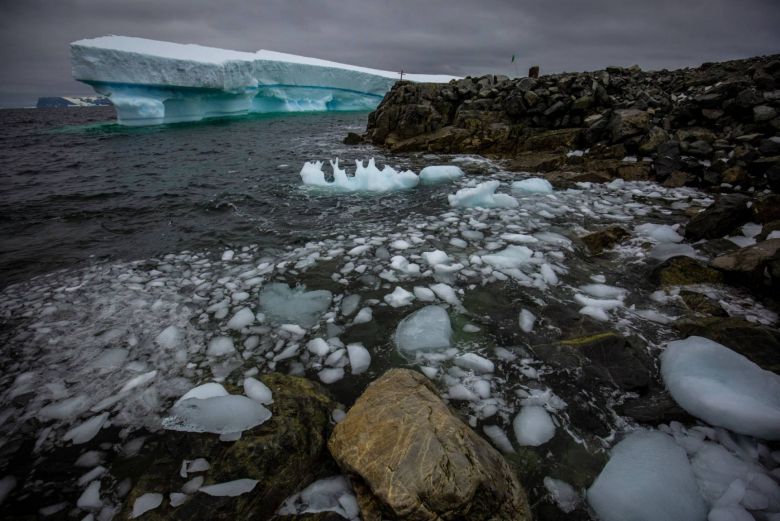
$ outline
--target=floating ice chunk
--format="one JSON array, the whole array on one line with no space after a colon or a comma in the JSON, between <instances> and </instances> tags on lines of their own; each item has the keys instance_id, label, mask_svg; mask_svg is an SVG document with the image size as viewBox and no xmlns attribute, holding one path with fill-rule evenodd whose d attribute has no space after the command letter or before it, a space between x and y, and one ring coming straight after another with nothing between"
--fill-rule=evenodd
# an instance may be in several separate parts
<instances>
[{"instance_id":1,"label":"floating ice chunk","mask_svg":"<svg viewBox=\"0 0 780 521\"><path fill-rule=\"evenodd\" d=\"M271 416L271 412L256 401L241 395L229 395L201 399L191 398L177 402L169 411L169 416L162 419L162 425L165 429L188 432L206 432L220 434L238 433L250 429L267 421Z\"/></svg>"},{"instance_id":2,"label":"floating ice chunk","mask_svg":"<svg viewBox=\"0 0 780 521\"><path fill-rule=\"evenodd\" d=\"M101 481L97 480L92 482L91 482L77 500L77 507L84 510L96 511L102 509L103 503L100 498Z\"/></svg>"},{"instance_id":3,"label":"floating ice chunk","mask_svg":"<svg viewBox=\"0 0 780 521\"><path fill-rule=\"evenodd\" d=\"M331 291L319 290L307 292L303 286L292 289L287 285L282 283L271 283L264 287L259 296L259 303L267 317L279 323L293 323L305 328L309 328L315 325L323 314L330 306L332 297Z\"/></svg>"},{"instance_id":4,"label":"floating ice chunk","mask_svg":"<svg viewBox=\"0 0 780 521\"><path fill-rule=\"evenodd\" d=\"M427 166L421 170L419 176L421 184L428 185L453 181L464 176L464 172L459 167L452 165L444 165L442 166Z\"/></svg>"},{"instance_id":5,"label":"floating ice chunk","mask_svg":"<svg viewBox=\"0 0 780 521\"><path fill-rule=\"evenodd\" d=\"M192 389L179 398L176 403L178 403L188 399L203 399L221 396L228 396L228 392L221 384L213 382L209 382L196 387Z\"/></svg>"},{"instance_id":6,"label":"floating ice chunk","mask_svg":"<svg viewBox=\"0 0 780 521\"><path fill-rule=\"evenodd\" d=\"M495 253L482 256L482 261L498 269L512 269L521 267L529 263L534 252L526 246L509 245L505 249Z\"/></svg>"},{"instance_id":7,"label":"floating ice chunk","mask_svg":"<svg viewBox=\"0 0 780 521\"><path fill-rule=\"evenodd\" d=\"M648 254L650 258L656 259L662 261L666 260L672 257L681 256L696 257L696 253L694 249L690 244L661 243L653 247Z\"/></svg>"},{"instance_id":8,"label":"floating ice chunk","mask_svg":"<svg viewBox=\"0 0 780 521\"><path fill-rule=\"evenodd\" d=\"M479 400L479 397L471 390L461 383L459 383L449 387L447 393L449 400L470 401L475 402Z\"/></svg>"},{"instance_id":9,"label":"floating ice chunk","mask_svg":"<svg viewBox=\"0 0 780 521\"><path fill-rule=\"evenodd\" d=\"M237 311L227 324L227 329L237 330L241 330L253 324L255 320L255 315L251 309L247 307L244 307Z\"/></svg>"},{"instance_id":10,"label":"floating ice chunk","mask_svg":"<svg viewBox=\"0 0 780 521\"><path fill-rule=\"evenodd\" d=\"M158 507L162 504L163 499L163 495L159 493L145 493L136 499L133 505L131 518L135 518L139 517L145 513Z\"/></svg>"},{"instance_id":11,"label":"floating ice chunk","mask_svg":"<svg viewBox=\"0 0 780 521\"><path fill-rule=\"evenodd\" d=\"M496 448L497 447L502 453L511 454L515 452L511 442L502 428L496 425L484 425L482 431L486 434Z\"/></svg>"},{"instance_id":12,"label":"floating ice chunk","mask_svg":"<svg viewBox=\"0 0 780 521\"><path fill-rule=\"evenodd\" d=\"M441 282L436 284L430 285L430 289L435 293L435 295L443 301L457 308L461 308L462 305L456 294L455 290L450 286Z\"/></svg>"},{"instance_id":13,"label":"floating ice chunk","mask_svg":"<svg viewBox=\"0 0 780 521\"><path fill-rule=\"evenodd\" d=\"M579 496L573 487L567 483L548 476L544 478L543 483L548 492L560 510L566 513L570 513L576 509L580 501Z\"/></svg>"},{"instance_id":14,"label":"floating ice chunk","mask_svg":"<svg viewBox=\"0 0 780 521\"><path fill-rule=\"evenodd\" d=\"M354 294L345 297L341 303L341 311L344 316L350 316L356 312L358 308L361 299L360 295Z\"/></svg>"},{"instance_id":15,"label":"floating ice chunk","mask_svg":"<svg viewBox=\"0 0 780 521\"><path fill-rule=\"evenodd\" d=\"M201 487L199 491L211 496L224 497L236 497L251 492L255 487L259 481L251 479L240 479Z\"/></svg>"},{"instance_id":16,"label":"floating ice chunk","mask_svg":"<svg viewBox=\"0 0 780 521\"><path fill-rule=\"evenodd\" d=\"M80 455L74 464L74 466L81 467L94 467L98 465L102 462L103 458L103 453L99 451L93 451L88 451Z\"/></svg>"},{"instance_id":17,"label":"floating ice chunk","mask_svg":"<svg viewBox=\"0 0 780 521\"><path fill-rule=\"evenodd\" d=\"M500 235L501 239L509 242L518 243L537 243L540 241L535 237L530 235L515 233L504 233Z\"/></svg>"},{"instance_id":18,"label":"floating ice chunk","mask_svg":"<svg viewBox=\"0 0 780 521\"><path fill-rule=\"evenodd\" d=\"M157 374L157 370L153 370L134 377L127 381L122 387L119 392L119 394L123 394L128 392L133 389L140 387L151 381L155 378Z\"/></svg>"},{"instance_id":19,"label":"floating ice chunk","mask_svg":"<svg viewBox=\"0 0 780 521\"><path fill-rule=\"evenodd\" d=\"M544 407L537 405L526 405L522 407L521 411L515 418L513 422L514 433L519 445L524 446L538 446L543 444L550 440L554 435L556 429L551 417Z\"/></svg>"},{"instance_id":20,"label":"floating ice chunk","mask_svg":"<svg viewBox=\"0 0 780 521\"><path fill-rule=\"evenodd\" d=\"M190 498L189 494L177 492L173 492L169 494L169 502L171 507L175 508L187 502Z\"/></svg>"},{"instance_id":21,"label":"floating ice chunk","mask_svg":"<svg viewBox=\"0 0 780 521\"><path fill-rule=\"evenodd\" d=\"M580 314L588 316L600 321L609 321L609 316L603 308L592 306L583 306L579 311Z\"/></svg>"},{"instance_id":22,"label":"floating ice chunk","mask_svg":"<svg viewBox=\"0 0 780 521\"><path fill-rule=\"evenodd\" d=\"M628 290L621 288L604 284L587 284L579 287L580 290L596 298L615 298L622 299L626 294Z\"/></svg>"},{"instance_id":23,"label":"floating ice chunk","mask_svg":"<svg viewBox=\"0 0 780 521\"><path fill-rule=\"evenodd\" d=\"M326 384L330 384L342 379L344 376L344 368L327 368L319 371L318 376L321 381Z\"/></svg>"},{"instance_id":24,"label":"floating ice chunk","mask_svg":"<svg viewBox=\"0 0 780 521\"><path fill-rule=\"evenodd\" d=\"M346 348L348 353L351 370L351 373L355 375L360 374L366 371L370 365L371 359L369 351L360 343L347 344Z\"/></svg>"},{"instance_id":25,"label":"floating ice chunk","mask_svg":"<svg viewBox=\"0 0 780 521\"><path fill-rule=\"evenodd\" d=\"M386 165L381 171L376 167L374 157L368 160L368 166L364 165L363 161L356 160L355 176L349 177L345 170L339 168L338 159L330 162L333 173L333 181L327 181L322 170L322 161L306 162L300 172L301 177L304 185L339 192L387 192L414 188L419 182L418 176L410 171L398 172Z\"/></svg>"},{"instance_id":26,"label":"floating ice chunk","mask_svg":"<svg viewBox=\"0 0 780 521\"><path fill-rule=\"evenodd\" d=\"M460 190L455 194L447 196L451 207L467 208L471 207L492 208L514 208L519 206L518 201L511 196L504 194L495 194L496 189L500 186L500 181L488 181L478 185L473 188L465 188Z\"/></svg>"},{"instance_id":27,"label":"floating ice chunk","mask_svg":"<svg viewBox=\"0 0 780 521\"><path fill-rule=\"evenodd\" d=\"M553 187L550 182L542 178L531 178L513 182L511 188L513 192L532 193L553 193Z\"/></svg>"},{"instance_id":28,"label":"floating ice chunk","mask_svg":"<svg viewBox=\"0 0 780 521\"><path fill-rule=\"evenodd\" d=\"M413 292L416 298L421 301L426 302L431 302L435 301L435 293L430 289L423 287L413 287Z\"/></svg>"},{"instance_id":29,"label":"floating ice chunk","mask_svg":"<svg viewBox=\"0 0 780 521\"><path fill-rule=\"evenodd\" d=\"M469 333L474 333L478 332L482 329L481 328L473 324L465 324L462 328L463 331Z\"/></svg>"},{"instance_id":30,"label":"floating ice chunk","mask_svg":"<svg viewBox=\"0 0 780 521\"><path fill-rule=\"evenodd\" d=\"M209 341L207 352L208 356L216 357L228 355L235 352L233 341L230 337L224 336L216 336Z\"/></svg>"},{"instance_id":31,"label":"floating ice chunk","mask_svg":"<svg viewBox=\"0 0 780 521\"><path fill-rule=\"evenodd\" d=\"M613 448L610 459L587 493L587 501L603 521L659 521L706 521L707 510L684 450L677 445L668 435L655 431L638 431L631 434Z\"/></svg>"},{"instance_id":32,"label":"floating ice chunk","mask_svg":"<svg viewBox=\"0 0 780 521\"><path fill-rule=\"evenodd\" d=\"M575 298L581 305L606 310L610 310L624 306L623 300L619 299L596 299L579 294L575 294Z\"/></svg>"},{"instance_id":33,"label":"floating ice chunk","mask_svg":"<svg viewBox=\"0 0 780 521\"><path fill-rule=\"evenodd\" d=\"M370 322L373 318L373 313L371 307L365 307L361 309L353 320L353 324L360 324Z\"/></svg>"},{"instance_id":34,"label":"floating ice chunk","mask_svg":"<svg viewBox=\"0 0 780 521\"><path fill-rule=\"evenodd\" d=\"M171 325L161 331L155 339L159 346L169 349L174 349L182 344L184 338L181 330L177 326Z\"/></svg>"},{"instance_id":35,"label":"floating ice chunk","mask_svg":"<svg viewBox=\"0 0 780 521\"><path fill-rule=\"evenodd\" d=\"M411 247L411 244L407 241L398 239L390 243L389 247L393 249L401 250L405 250Z\"/></svg>"},{"instance_id":36,"label":"floating ice chunk","mask_svg":"<svg viewBox=\"0 0 780 521\"><path fill-rule=\"evenodd\" d=\"M647 223L635 227L635 232L640 235L646 236L661 243L677 243L682 241L683 237L676 232L679 225L665 225L659 224Z\"/></svg>"},{"instance_id":37,"label":"floating ice chunk","mask_svg":"<svg viewBox=\"0 0 780 521\"><path fill-rule=\"evenodd\" d=\"M663 379L674 400L688 412L712 425L722 426L736 432L771 440L780 439L780 376L762 369L750 360L726 347L703 337L692 336L684 340L670 342L661 357L661 370Z\"/></svg>"},{"instance_id":38,"label":"floating ice chunk","mask_svg":"<svg viewBox=\"0 0 780 521\"><path fill-rule=\"evenodd\" d=\"M434 305L429 305L418 310L404 318L398 325L395 336L396 345L402 351L410 353L417 351L445 349L451 346L450 342L452 331L449 316L444 308Z\"/></svg>"},{"instance_id":39,"label":"floating ice chunk","mask_svg":"<svg viewBox=\"0 0 780 521\"><path fill-rule=\"evenodd\" d=\"M413 294L405 290L398 285L393 292L384 296L384 301L389 305L394 308L399 307L410 305L415 298Z\"/></svg>"},{"instance_id":40,"label":"floating ice chunk","mask_svg":"<svg viewBox=\"0 0 780 521\"><path fill-rule=\"evenodd\" d=\"M330 351L330 347L324 339L320 338L314 338L307 343L307 349L313 354L317 356L323 357L327 355Z\"/></svg>"},{"instance_id":41,"label":"floating ice chunk","mask_svg":"<svg viewBox=\"0 0 780 521\"><path fill-rule=\"evenodd\" d=\"M421 255L426 263L432 266L440 264L446 264L450 262L450 258L446 252L439 250L434 250L436 251L424 252Z\"/></svg>"},{"instance_id":42,"label":"floating ice chunk","mask_svg":"<svg viewBox=\"0 0 780 521\"><path fill-rule=\"evenodd\" d=\"M103 413L93 417L67 431L63 437L64 441L72 441L74 445L86 443L96 436L107 420L109 415L108 413Z\"/></svg>"},{"instance_id":43,"label":"floating ice chunk","mask_svg":"<svg viewBox=\"0 0 780 521\"><path fill-rule=\"evenodd\" d=\"M359 520L359 510L357 501L346 478L340 475L315 481L299 493L287 498L277 513L281 516L293 516L297 514L314 513L331 511L338 513L341 517L351 520Z\"/></svg>"},{"instance_id":44,"label":"floating ice chunk","mask_svg":"<svg viewBox=\"0 0 780 521\"><path fill-rule=\"evenodd\" d=\"M246 377L244 380L243 385L246 396L262 404L269 404L273 403L272 391L262 382L252 377Z\"/></svg>"},{"instance_id":45,"label":"floating ice chunk","mask_svg":"<svg viewBox=\"0 0 780 521\"><path fill-rule=\"evenodd\" d=\"M540 272L543 279L547 284L554 285L558 283L558 278L556 273L548 263L545 263L541 265Z\"/></svg>"},{"instance_id":46,"label":"floating ice chunk","mask_svg":"<svg viewBox=\"0 0 780 521\"><path fill-rule=\"evenodd\" d=\"M87 396L83 395L77 395L77 396L44 406L38 413L38 417L42 420L63 420L77 417L82 413L86 411L89 405L89 400Z\"/></svg>"},{"instance_id":47,"label":"floating ice chunk","mask_svg":"<svg viewBox=\"0 0 780 521\"><path fill-rule=\"evenodd\" d=\"M454 358L454 363L460 367L472 370L479 373L493 373L495 369L494 363L489 360L474 353L467 353Z\"/></svg>"},{"instance_id":48,"label":"floating ice chunk","mask_svg":"<svg viewBox=\"0 0 780 521\"><path fill-rule=\"evenodd\" d=\"M534 324L536 320L536 316L532 313L526 309L522 309L519 315L519 326L522 331L526 333L529 333L533 331Z\"/></svg>"}]
</instances>

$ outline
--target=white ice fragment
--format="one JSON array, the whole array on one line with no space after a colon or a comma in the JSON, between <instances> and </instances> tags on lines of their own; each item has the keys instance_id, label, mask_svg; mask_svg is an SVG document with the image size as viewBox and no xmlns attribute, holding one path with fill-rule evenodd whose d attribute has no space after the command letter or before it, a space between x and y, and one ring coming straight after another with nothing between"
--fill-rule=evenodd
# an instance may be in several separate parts
<instances>
[{"instance_id":1,"label":"white ice fragment","mask_svg":"<svg viewBox=\"0 0 780 521\"><path fill-rule=\"evenodd\" d=\"M233 260L235 253L233 250L228 250L224 251L221 257L222 262L223 261L229 261Z\"/></svg>"},{"instance_id":2,"label":"white ice fragment","mask_svg":"<svg viewBox=\"0 0 780 521\"><path fill-rule=\"evenodd\" d=\"M495 369L494 363L489 360L474 353L466 353L459 356L454 359L454 363L458 366L463 368L472 370L479 373L493 373Z\"/></svg>"},{"instance_id":3,"label":"white ice fragment","mask_svg":"<svg viewBox=\"0 0 780 521\"><path fill-rule=\"evenodd\" d=\"M543 263L540 269L540 272L544 281L548 284L552 285L556 285L558 282L558 278L556 273L548 263Z\"/></svg>"},{"instance_id":4,"label":"white ice fragment","mask_svg":"<svg viewBox=\"0 0 780 521\"><path fill-rule=\"evenodd\" d=\"M96 511L102 509L103 503L100 498L101 481L97 480L90 483L77 500L76 506L83 510L87 510Z\"/></svg>"},{"instance_id":5,"label":"white ice fragment","mask_svg":"<svg viewBox=\"0 0 780 521\"><path fill-rule=\"evenodd\" d=\"M119 391L120 395L128 392L135 388L140 387L146 384L151 381L155 378L157 374L157 370L154 370L138 375L132 378L125 383Z\"/></svg>"},{"instance_id":6,"label":"white ice fragment","mask_svg":"<svg viewBox=\"0 0 780 521\"><path fill-rule=\"evenodd\" d=\"M519 268L529 263L533 254L532 250L525 246L510 245L503 250L495 253L482 256L482 261L498 269L508 269Z\"/></svg>"},{"instance_id":7,"label":"white ice fragment","mask_svg":"<svg viewBox=\"0 0 780 521\"><path fill-rule=\"evenodd\" d=\"M461 383L457 383L457 384L450 386L447 392L447 394L450 400L472 401L474 402L478 401L479 397L476 394Z\"/></svg>"},{"instance_id":8,"label":"white ice fragment","mask_svg":"<svg viewBox=\"0 0 780 521\"><path fill-rule=\"evenodd\" d=\"M353 521L359 520L359 510L356 499L346 478L342 476L335 476L316 481L308 486L299 493L287 498L277 513L281 516L293 516L300 514L326 512L335 512L343 518Z\"/></svg>"},{"instance_id":9,"label":"white ice fragment","mask_svg":"<svg viewBox=\"0 0 780 521\"><path fill-rule=\"evenodd\" d=\"M526 333L529 333L533 331L534 325L536 320L536 316L533 313L526 309L521 309L519 316L519 326L522 331Z\"/></svg>"},{"instance_id":10,"label":"white ice fragment","mask_svg":"<svg viewBox=\"0 0 780 521\"><path fill-rule=\"evenodd\" d=\"M360 374L366 371L370 365L371 359L370 352L360 343L351 343L346 346L348 354L352 374Z\"/></svg>"},{"instance_id":11,"label":"white ice fragment","mask_svg":"<svg viewBox=\"0 0 780 521\"><path fill-rule=\"evenodd\" d=\"M635 233L648 237L660 243L677 243L682 241L683 237L676 232L679 225L665 225L659 224L647 223L635 227Z\"/></svg>"},{"instance_id":12,"label":"white ice fragment","mask_svg":"<svg viewBox=\"0 0 780 521\"><path fill-rule=\"evenodd\" d=\"M240 479L201 487L199 491L211 496L224 497L222 496L234 497L251 492L255 487L259 481L251 479Z\"/></svg>"},{"instance_id":13,"label":"white ice fragment","mask_svg":"<svg viewBox=\"0 0 780 521\"><path fill-rule=\"evenodd\" d=\"M354 176L348 176L344 169L339 168L339 160L330 161L333 174L333 181L326 180L321 161L306 162L300 172L303 183L305 185L336 192L387 192L414 188L419 182L418 176L409 170L398 172L387 165L380 170L376 166L374 158L370 158L366 167L362 160L356 160L356 170Z\"/></svg>"},{"instance_id":14,"label":"white ice fragment","mask_svg":"<svg viewBox=\"0 0 780 521\"><path fill-rule=\"evenodd\" d=\"M322 357L326 356L330 351L330 346L324 339L320 338L314 338L307 343L307 347L308 351L317 356Z\"/></svg>"},{"instance_id":15,"label":"white ice fragment","mask_svg":"<svg viewBox=\"0 0 780 521\"><path fill-rule=\"evenodd\" d=\"M461 308L462 305L456 294L455 290L450 286L446 284L442 283L438 283L430 285L430 289L434 292L436 296L445 302L457 308Z\"/></svg>"},{"instance_id":16,"label":"white ice fragment","mask_svg":"<svg viewBox=\"0 0 780 521\"><path fill-rule=\"evenodd\" d=\"M501 239L509 242L518 243L528 243L530 244L537 243L540 241L535 237L530 235L515 233L503 233L500 237Z\"/></svg>"},{"instance_id":17,"label":"white ice fragment","mask_svg":"<svg viewBox=\"0 0 780 521\"><path fill-rule=\"evenodd\" d=\"M271 412L256 401L242 395L228 395L202 399L192 398L177 402L171 409L168 416L162 419L162 425L164 429L188 432L207 432L219 434L237 433L252 428L265 422L271 417Z\"/></svg>"},{"instance_id":18,"label":"white ice fragment","mask_svg":"<svg viewBox=\"0 0 780 521\"><path fill-rule=\"evenodd\" d=\"M108 413L103 413L93 417L67 431L63 437L64 441L72 441L73 444L82 444L87 442L96 436L107 420L109 415Z\"/></svg>"},{"instance_id":19,"label":"white ice fragment","mask_svg":"<svg viewBox=\"0 0 780 521\"><path fill-rule=\"evenodd\" d=\"M358 308L361 298L359 294L355 294L344 297L341 303L341 311L344 316L350 316L356 312Z\"/></svg>"},{"instance_id":20,"label":"white ice fragment","mask_svg":"<svg viewBox=\"0 0 780 521\"><path fill-rule=\"evenodd\" d=\"M38 411L38 417L42 420L62 420L75 418L87 410L89 403L87 395L78 395L73 397L57 402L46 405Z\"/></svg>"},{"instance_id":21,"label":"white ice fragment","mask_svg":"<svg viewBox=\"0 0 780 521\"><path fill-rule=\"evenodd\" d=\"M665 434L655 431L638 431L631 434L613 448L610 459L587 493L588 502L602 521L624 521L628 520L643 521L706 521L707 510L684 450Z\"/></svg>"},{"instance_id":22,"label":"white ice fragment","mask_svg":"<svg viewBox=\"0 0 780 521\"><path fill-rule=\"evenodd\" d=\"M129 353L127 349L117 348L107 348L101 352L101 353L91 364L91 366L98 369L113 370L121 368L127 359Z\"/></svg>"},{"instance_id":23,"label":"white ice fragment","mask_svg":"<svg viewBox=\"0 0 780 521\"><path fill-rule=\"evenodd\" d=\"M421 255L425 262L431 266L442 264L446 264L450 262L450 258L446 252L439 250L435 250L433 251L423 252Z\"/></svg>"},{"instance_id":24,"label":"white ice fragment","mask_svg":"<svg viewBox=\"0 0 780 521\"><path fill-rule=\"evenodd\" d=\"M552 439L555 433L555 426L549 414L544 407L536 405L525 405L513 421L513 426L516 439L519 445L524 446L538 446L543 444Z\"/></svg>"},{"instance_id":25,"label":"white ice fragment","mask_svg":"<svg viewBox=\"0 0 780 521\"><path fill-rule=\"evenodd\" d=\"M464 176L464 172L459 167L452 165L444 165L440 166L436 165L434 166L427 166L421 170L419 176L421 184L428 185L453 181Z\"/></svg>"},{"instance_id":26,"label":"white ice fragment","mask_svg":"<svg viewBox=\"0 0 780 521\"><path fill-rule=\"evenodd\" d=\"M463 331L469 333L474 333L478 332L482 329L481 328L473 324L467 323L462 328Z\"/></svg>"},{"instance_id":27,"label":"white ice fragment","mask_svg":"<svg viewBox=\"0 0 780 521\"><path fill-rule=\"evenodd\" d=\"M570 513L576 509L580 501L579 495L571 485L563 481L548 476L544 478L543 483L548 492L560 510L566 513Z\"/></svg>"},{"instance_id":28,"label":"white ice fragment","mask_svg":"<svg viewBox=\"0 0 780 521\"><path fill-rule=\"evenodd\" d=\"M158 507L162 504L163 499L163 495L159 493L145 493L136 499L133 505L131 518L135 518L139 517L145 513Z\"/></svg>"},{"instance_id":29,"label":"white ice fragment","mask_svg":"<svg viewBox=\"0 0 780 521\"><path fill-rule=\"evenodd\" d=\"M502 453L511 454L515 452L510 440L502 428L496 425L485 425L482 431L486 434L496 448L497 447Z\"/></svg>"},{"instance_id":30,"label":"white ice fragment","mask_svg":"<svg viewBox=\"0 0 780 521\"><path fill-rule=\"evenodd\" d=\"M318 376L321 381L326 384L330 384L342 379L344 376L344 368L327 368L318 372Z\"/></svg>"},{"instance_id":31,"label":"white ice fragment","mask_svg":"<svg viewBox=\"0 0 780 521\"><path fill-rule=\"evenodd\" d=\"M249 307L245 307L237 311L227 324L227 329L237 330L239 331L253 324L255 320L255 314Z\"/></svg>"},{"instance_id":32,"label":"white ice fragment","mask_svg":"<svg viewBox=\"0 0 780 521\"><path fill-rule=\"evenodd\" d=\"M513 182L511 188L513 192L530 193L553 193L553 187L550 182L542 178L531 178Z\"/></svg>"},{"instance_id":33,"label":"white ice fragment","mask_svg":"<svg viewBox=\"0 0 780 521\"><path fill-rule=\"evenodd\" d=\"M262 382L252 377L246 377L244 380L243 385L246 396L262 404L269 404L273 403L272 391Z\"/></svg>"},{"instance_id":34,"label":"white ice fragment","mask_svg":"<svg viewBox=\"0 0 780 521\"><path fill-rule=\"evenodd\" d=\"M187 502L191 497L185 493L175 492L169 493L169 502L171 507L175 508Z\"/></svg>"},{"instance_id":35,"label":"white ice fragment","mask_svg":"<svg viewBox=\"0 0 780 521\"><path fill-rule=\"evenodd\" d=\"M229 336L216 336L209 341L207 352L208 356L216 357L228 355L234 353L235 349L233 341Z\"/></svg>"},{"instance_id":36,"label":"white ice fragment","mask_svg":"<svg viewBox=\"0 0 780 521\"><path fill-rule=\"evenodd\" d=\"M664 243L660 243L653 247L648 254L650 258L657 259L655 260L663 261L675 256L681 256L696 257L696 253L693 247L688 244Z\"/></svg>"},{"instance_id":37,"label":"white ice fragment","mask_svg":"<svg viewBox=\"0 0 780 521\"><path fill-rule=\"evenodd\" d=\"M399 239L398 240L392 241L389 245L390 248L400 250L405 250L411 247L411 245L408 241Z\"/></svg>"},{"instance_id":38,"label":"white ice fragment","mask_svg":"<svg viewBox=\"0 0 780 521\"><path fill-rule=\"evenodd\" d=\"M363 307L358 313L353 320L353 324L359 324L366 323L371 321L373 317L373 313L371 307Z\"/></svg>"},{"instance_id":39,"label":"white ice fragment","mask_svg":"<svg viewBox=\"0 0 780 521\"><path fill-rule=\"evenodd\" d=\"M155 340L160 346L169 349L174 349L180 346L184 340L182 331L174 325L170 325L158 334Z\"/></svg>"},{"instance_id":40,"label":"white ice fragment","mask_svg":"<svg viewBox=\"0 0 780 521\"><path fill-rule=\"evenodd\" d=\"M670 342L661 357L661 371L664 382L675 401L688 412L712 425L725 427L736 432L771 440L780 439L780 376L763 369L745 357L718 343L702 337L693 336L686 339Z\"/></svg>"},{"instance_id":41,"label":"white ice fragment","mask_svg":"<svg viewBox=\"0 0 780 521\"><path fill-rule=\"evenodd\" d=\"M329 307L331 303L332 296L331 292L326 290L306 291L304 286L291 289L288 285L281 283L273 283L265 286L259 296L259 302L266 316L278 323L294 323L306 328L314 326Z\"/></svg>"},{"instance_id":42,"label":"white ice fragment","mask_svg":"<svg viewBox=\"0 0 780 521\"><path fill-rule=\"evenodd\" d=\"M221 384L213 382L209 382L196 387L190 390L178 399L176 403L189 399L203 399L221 396L226 396L229 394L225 388Z\"/></svg>"},{"instance_id":43,"label":"white ice fragment","mask_svg":"<svg viewBox=\"0 0 780 521\"><path fill-rule=\"evenodd\" d=\"M435 296L434 292L430 289L423 287L417 286L413 288L413 292L416 298L421 301L426 302L431 302L435 301Z\"/></svg>"},{"instance_id":44,"label":"white ice fragment","mask_svg":"<svg viewBox=\"0 0 780 521\"><path fill-rule=\"evenodd\" d=\"M621 288L598 283L596 284L587 284L579 287L580 290L587 294L597 298L611 298L622 299L626 294L628 290Z\"/></svg>"},{"instance_id":45,"label":"white ice fragment","mask_svg":"<svg viewBox=\"0 0 780 521\"><path fill-rule=\"evenodd\" d=\"M450 347L450 342L452 331L449 316L444 308L434 305L429 305L418 310L404 318L398 325L395 335L395 341L398 348L402 351L409 353L419 351L444 349Z\"/></svg>"},{"instance_id":46,"label":"white ice fragment","mask_svg":"<svg viewBox=\"0 0 780 521\"><path fill-rule=\"evenodd\" d=\"M406 306L411 304L415 297L412 293L405 290L399 286L396 286L395 290L391 293L384 296L384 301L389 305L394 308Z\"/></svg>"},{"instance_id":47,"label":"white ice fragment","mask_svg":"<svg viewBox=\"0 0 780 521\"><path fill-rule=\"evenodd\" d=\"M500 186L500 182L495 180L482 183L473 188L465 188L458 191L455 194L447 196L451 207L469 208L473 207L490 208L515 208L520 205L517 200L511 196L504 194L495 194L496 189Z\"/></svg>"}]
</instances>

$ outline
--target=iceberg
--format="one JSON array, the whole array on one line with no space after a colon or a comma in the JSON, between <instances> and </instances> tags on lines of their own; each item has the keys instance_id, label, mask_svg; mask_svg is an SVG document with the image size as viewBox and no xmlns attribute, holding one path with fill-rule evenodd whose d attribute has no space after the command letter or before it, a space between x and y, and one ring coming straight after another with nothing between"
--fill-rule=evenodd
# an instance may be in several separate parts
<instances>
[{"instance_id":1,"label":"iceberg","mask_svg":"<svg viewBox=\"0 0 780 521\"><path fill-rule=\"evenodd\" d=\"M89 85L98 93L107 97L116 108L118 124L133 126L198 121L205 118L233 116L251 113L318 111L369 110L376 107L395 82L400 79L400 73L373 69L266 50L252 53L122 36L106 36L98 38L79 40L70 45L73 78ZM455 77L441 75L403 74L403 79L416 82L446 83Z\"/></svg>"},{"instance_id":2,"label":"iceberg","mask_svg":"<svg viewBox=\"0 0 780 521\"><path fill-rule=\"evenodd\" d=\"M338 159L330 162L333 174L333 181L326 180L321 161L306 162L300 172L301 177L304 185L313 188L336 192L376 192L380 193L414 188L419 182L418 176L411 171L398 172L387 165L380 170L376 167L374 158L370 158L367 168L361 160L355 160L356 168L354 176L348 176L346 170L340 168Z\"/></svg>"}]
</instances>

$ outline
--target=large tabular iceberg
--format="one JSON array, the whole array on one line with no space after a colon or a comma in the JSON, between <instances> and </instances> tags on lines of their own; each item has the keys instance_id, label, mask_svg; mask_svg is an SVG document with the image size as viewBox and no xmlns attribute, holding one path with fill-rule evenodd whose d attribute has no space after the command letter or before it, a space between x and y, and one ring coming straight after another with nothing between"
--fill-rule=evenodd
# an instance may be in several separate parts
<instances>
[{"instance_id":1,"label":"large tabular iceberg","mask_svg":"<svg viewBox=\"0 0 780 521\"><path fill-rule=\"evenodd\" d=\"M99 93L105 95L115 105L119 123L126 125L147 125L200 120L204 118L237 115L253 112L368 110L375 108L386 93L400 77L400 73L372 69L305 57L264 50L251 53L121 36L108 36L93 39L79 40L71 44L71 58L74 78L90 85ZM411 81L443 83L454 78L449 76L405 74L403 78Z\"/></svg>"}]
</instances>

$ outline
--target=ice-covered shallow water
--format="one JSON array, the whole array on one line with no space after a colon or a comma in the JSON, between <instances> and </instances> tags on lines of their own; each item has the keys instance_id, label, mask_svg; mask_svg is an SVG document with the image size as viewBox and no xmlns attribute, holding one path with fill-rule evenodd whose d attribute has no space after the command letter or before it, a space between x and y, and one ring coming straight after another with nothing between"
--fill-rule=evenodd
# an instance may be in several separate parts
<instances>
[{"instance_id":1,"label":"ice-covered shallow water","mask_svg":"<svg viewBox=\"0 0 780 521\"><path fill-rule=\"evenodd\" d=\"M569 190L526 194L510 190L519 177L482 158L429 156L386 157L372 147L344 147L339 141L346 132L363 128L365 114L255 118L138 131L103 125L61 127L32 112L16 140L4 134L4 143L28 142L29 147L2 154L10 191L3 193L2 210L14 216L3 223L3 239L16 235L1 256L6 286L0 295L2 357L0 361L0 476L12 476L22 498L43 496L47 503L74 502L88 485L62 470L90 451L101 451L96 461L106 467L118 455L136 450L144 435L159 429L172 404L195 385L216 381L241 387L243 378L279 369L322 381L347 407L367 384L391 366L418 366L465 417L521 468L536 457L547 476L570 481L579 491L591 484L576 475L584 453L605 455L616 431L631 426L611 410L624 394L595 395L593 389L572 389L571 377L535 359L530 348L573 336L582 317L646 342L652 354L674 337L668 323L682 313L675 291L661 292L646 277L655 247L679 243L676 227L689 207L707 205L710 197L691 189L668 190L648 183L581 184ZM400 171L435 164L457 163L468 175L447 184L379 195L330 194L303 188L298 171L306 160L373 158ZM615 222L631 229L651 222L669 227L637 227L633 238L602 259L589 256L577 237ZM517 206L488 209L450 206L447 196L487 181L498 183L497 193L513 195ZM399 351L405 317L431 304L446 311L430 314L439 337ZM737 291L699 288L721 300L731 314L770 323L777 317ZM528 477L530 485L543 491L542 475ZM76 214L76 220L46 216Z\"/></svg>"}]
</instances>

